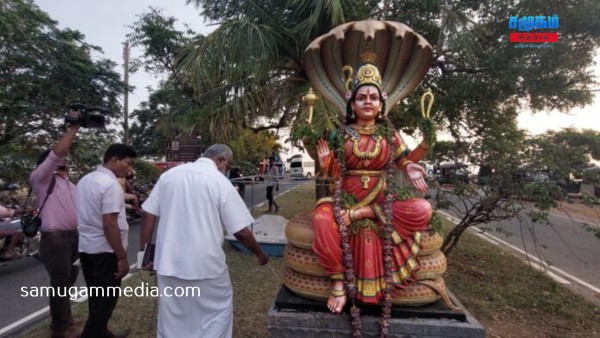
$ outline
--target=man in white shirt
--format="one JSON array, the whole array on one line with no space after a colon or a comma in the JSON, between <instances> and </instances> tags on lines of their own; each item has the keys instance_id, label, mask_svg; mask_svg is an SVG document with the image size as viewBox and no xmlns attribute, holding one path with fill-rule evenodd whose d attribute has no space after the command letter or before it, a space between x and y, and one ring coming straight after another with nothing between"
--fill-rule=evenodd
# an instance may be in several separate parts
<instances>
[{"instance_id":1,"label":"man in white shirt","mask_svg":"<svg viewBox=\"0 0 600 338\"><path fill-rule=\"evenodd\" d=\"M268 259L247 227L254 221L239 194L224 174L231 168L233 157L231 149L225 145L215 144L207 149L196 162L177 166L162 174L142 208L144 212L140 242L142 249L151 241L155 222L159 218L156 241L156 248L153 266L157 273L159 290L161 295L159 303L157 337L231 337L233 322L233 292L222 246L224 239L224 229L257 256L260 265L266 264ZM194 288L202 293L180 297L165 297L182 287L186 290Z\"/></svg>"},{"instance_id":2,"label":"man in white shirt","mask_svg":"<svg viewBox=\"0 0 600 338\"><path fill-rule=\"evenodd\" d=\"M128 235L128 226L125 213L124 193L116 177L125 177L132 167L136 152L129 146L122 144L112 144L105 153L102 166L82 178L77 185L77 216L79 236L79 254L83 273L88 287L99 287L104 289L104 296L90 293L88 301L89 315L81 336L82 338L95 337L111 337L115 336L108 330L107 324L118 301L118 295L107 292L113 287L120 287L121 280L129 271L129 264L126 251Z\"/></svg>"}]
</instances>

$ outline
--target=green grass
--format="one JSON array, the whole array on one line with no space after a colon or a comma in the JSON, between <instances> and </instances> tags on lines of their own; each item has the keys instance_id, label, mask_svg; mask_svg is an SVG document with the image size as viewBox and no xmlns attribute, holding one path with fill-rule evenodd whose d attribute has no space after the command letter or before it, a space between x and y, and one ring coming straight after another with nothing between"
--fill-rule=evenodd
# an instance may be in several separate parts
<instances>
[{"instance_id":1,"label":"green grass","mask_svg":"<svg viewBox=\"0 0 600 338\"><path fill-rule=\"evenodd\" d=\"M463 304L486 328L488 337L522 337L526 338L543 337L600 337L600 309L556 283L541 273L532 269L506 251L467 233L448 259L449 269L445 276L447 285ZM225 250L234 290L234 337L269 337L267 326L267 314L281 285L281 275L284 267L282 258L271 257L268 265L260 267L254 256L240 253L225 244ZM121 298L109 326L114 329L128 327L132 329L131 337L155 337L156 315L156 298ZM280 214L289 219L295 214L312 209L314 198L314 188L310 186L301 186L276 199L282 208ZM154 278L146 272L136 273L123 284L135 287L142 282L153 283ZM49 322L47 320L23 336L28 338L47 337ZM85 319L87 315L87 303L74 306L77 319ZM259 211L255 216L260 217Z\"/></svg>"},{"instance_id":2,"label":"green grass","mask_svg":"<svg viewBox=\"0 0 600 338\"><path fill-rule=\"evenodd\" d=\"M501 335L501 337L600 337L600 308L558 284L540 272L533 269L504 249L481 240L467 232L461 240L460 244L448 258L449 269L445 277L448 287L474 316L486 326L515 327L514 331L527 330L519 335Z\"/></svg>"}]
</instances>

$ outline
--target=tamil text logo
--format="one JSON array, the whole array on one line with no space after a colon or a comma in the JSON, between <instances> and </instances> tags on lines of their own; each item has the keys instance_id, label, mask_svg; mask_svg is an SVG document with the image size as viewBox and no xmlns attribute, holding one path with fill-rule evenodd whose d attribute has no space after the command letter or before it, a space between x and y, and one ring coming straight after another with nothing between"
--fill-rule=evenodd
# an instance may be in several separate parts
<instances>
[{"instance_id":1,"label":"tamil text logo","mask_svg":"<svg viewBox=\"0 0 600 338\"><path fill-rule=\"evenodd\" d=\"M540 30L556 30L559 26L559 19L557 15L551 16L511 16L509 19L509 28L518 30L518 32L510 32L510 42L529 43L549 43L558 41L558 32L540 32Z\"/></svg>"}]
</instances>

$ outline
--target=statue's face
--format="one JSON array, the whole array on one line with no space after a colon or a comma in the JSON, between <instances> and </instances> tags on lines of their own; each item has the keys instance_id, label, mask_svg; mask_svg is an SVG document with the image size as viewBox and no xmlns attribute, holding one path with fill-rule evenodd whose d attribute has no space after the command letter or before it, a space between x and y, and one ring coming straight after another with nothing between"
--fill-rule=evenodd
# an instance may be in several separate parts
<instances>
[{"instance_id":1,"label":"statue's face","mask_svg":"<svg viewBox=\"0 0 600 338\"><path fill-rule=\"evenodd\" d=\"M367 85L359 88L355 97L355 99L351 104L351 106L354 111L357 118L357 122L369 123L374 122L376 118L380 112L382 107L382 103L380 95L376 87L372 85Z\"/></svg>"}]
</instances>

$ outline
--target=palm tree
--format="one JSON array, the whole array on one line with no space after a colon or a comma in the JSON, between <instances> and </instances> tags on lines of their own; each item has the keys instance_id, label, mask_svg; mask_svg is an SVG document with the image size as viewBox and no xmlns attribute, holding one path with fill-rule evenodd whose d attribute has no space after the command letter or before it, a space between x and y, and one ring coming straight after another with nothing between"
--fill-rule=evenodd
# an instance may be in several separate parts
<instances>
[{"instance_id":1,"label":"palm tree","mask_svg":"<svg viewBox=\"0 0 600 338\"><path fill-rule=\"evenodd\" d=\"M190 44L179 56L177 78L193 88L197 97L207 104L203 113L209 116L211 134L232 135L236 129L242 127L256 131L289 126L302 111L301 98L308 90L309 85L302 66L302 53L310 41L342 23L367 17L367 7L358 1L329 0L253 1L237 1L187 0L205 9L202 14L208 19L221 20L217 29L205 38ZM315 118L315 125L331 123L323 116Z\"/></svg>"}]
</instances>

